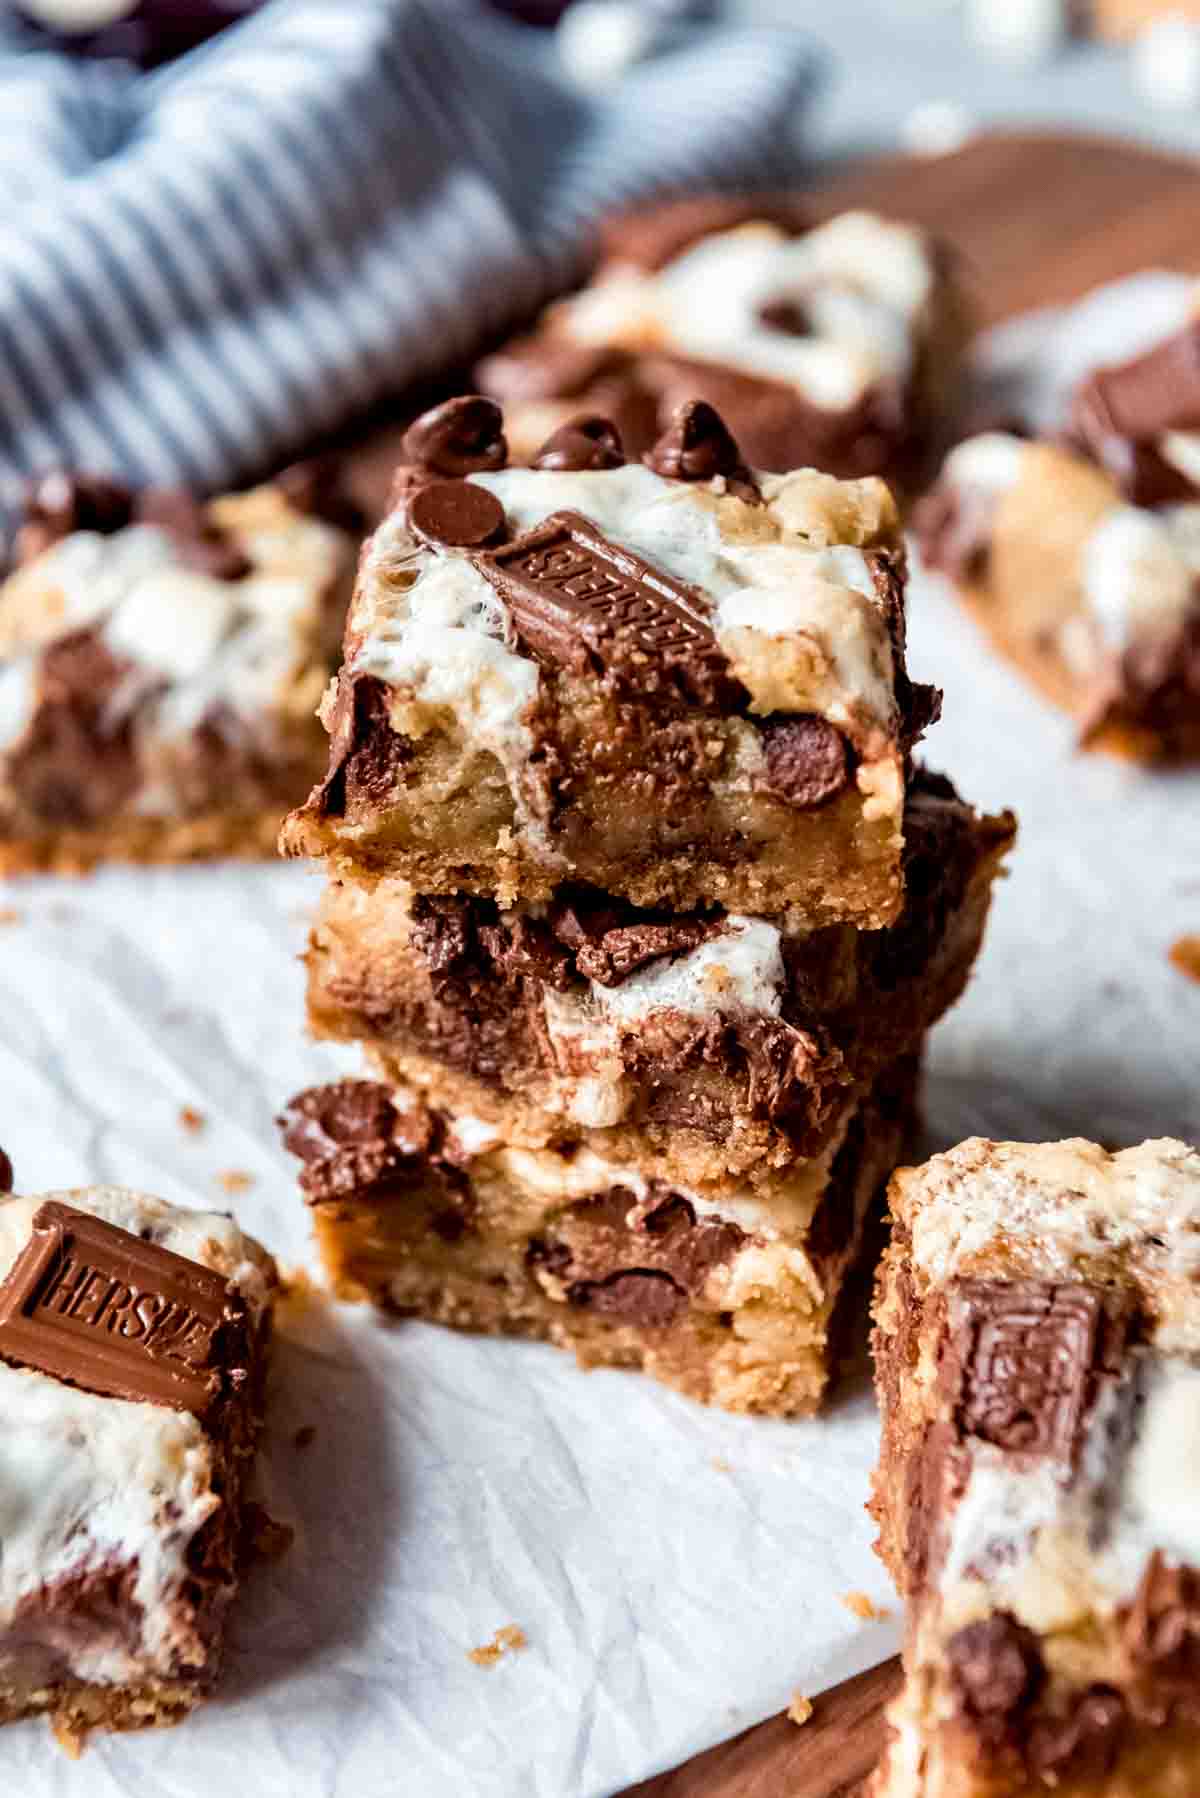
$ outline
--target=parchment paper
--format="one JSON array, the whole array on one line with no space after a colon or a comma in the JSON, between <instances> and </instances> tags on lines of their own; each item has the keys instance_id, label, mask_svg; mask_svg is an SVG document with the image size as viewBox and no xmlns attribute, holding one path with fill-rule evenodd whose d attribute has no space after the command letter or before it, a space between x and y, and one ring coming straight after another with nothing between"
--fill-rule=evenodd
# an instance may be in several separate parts
<instances>
[{"instance_id":1,"label":"parchment paper","mask_svg":"<svg viewBox=\"0 0 1200 1798\"><path fill-rule=\"evenodd\" d=\"M860 1385L816 1422L770 1423L710 1413L627 1373L578 1374L566 1356L536 1346L480 1342L312 1301L285 1315L263 1479L270 1504L299 1530L292 1552L251 1579L237 1615L221 1698L179 1730L94 1744L76 1766L55 1749L43 1725L14 1725L0 1734L0 1784L25 1798L129 1793L141 1798L394 1798L589 1798L616 1791L887 1655L897 1642L896 1622L863 1622L843 1601L853 1591L894 1607L863 1510L877 1440L872 1401ZM1167 964L1171 941L1200 927L1200 779L1148 774L1074 752L1070 726L995 662L938 582L918 581L911 602L913 671L945 686L947 710L926 751L977 803L1019 810L1022 835L971 990L933 1039L927 1092L932 1146L975 1132L1041 1138L1078 1132L1121 1143L1164 1132L1200 1138L1200 989ZM26 1192L113 1179L186 1203L229 1205L288 1263L314 1266L288 1160L276 1149L272 1114L303 1083L357 1067L354 1057L303 1040L300 951L317 880L302 868L268 867L103 874L84 883L11 883L0 938L0 1135ZM1005 370L1080 347L1076 325L1046 316L995 342ZM1157 282L1091 307L1086 329L1118 338L1168 291ZM509 1623L523 1629L529 1646L483 1668L467 1657ZM219 1177L236 1170L254 1183L230 1198ZM204 1114L202 1132L182 1127L183 1106ZM303 1450L292 1439L307 1424L317 1435Z\"/></svg>"}]
</instances>

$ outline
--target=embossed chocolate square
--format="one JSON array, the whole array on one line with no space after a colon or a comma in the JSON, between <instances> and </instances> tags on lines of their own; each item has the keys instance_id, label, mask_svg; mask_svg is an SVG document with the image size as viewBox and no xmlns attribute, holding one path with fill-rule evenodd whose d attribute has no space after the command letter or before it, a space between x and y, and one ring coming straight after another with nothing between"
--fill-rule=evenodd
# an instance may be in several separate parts
<instances>
[{"instance_id":1,"label":"embossed chocolate square","mask_svg":"<svg viewBox=\"0 0 1200 1798\"><path fill-rule=\"evenodd\" d=\"M874 1503L883 1555L909 1601L905 1689L891 1712L889 1749L873 1790L877 1798L1030 1798L1047 1790L1159 1798L1200 1789L1200 1152L1167 1139L1112 1153L1084 1141L1030 1145L972 1140L892 1180L893 1237L877 1286L875 1347L884 1430Z\"/></svg>"},{"instance_id":2,"label":"embossed chocolate square","mask_svg":"<svg viewBox=\"0 0 1200 1798\"><path fill-rule=\"evenodd\" d=\"M0 1197L0 1577L0 1722L45 1712L63 1739L74 1743L91 1730L176 1722L209 1692L219 1667L225 1616L237 1590L247 1487L263 1410L265 1368L276 1277L272 1260L228 1215L183 1210L124 1188L100 1187L35 1197Z\"/></svg>"},{"instance_id":3,"label":"embossed chocolate square","mask_svg":"<svg viewBox=\"0 0 1200 1798\"><path fill-rule=\"evenodd\" d=\"M30 1367L91 1391L138 1401L167 1404L202 1415L233 1381L247 1378L244 1300L211 1269L61 1202L48 1201L34 1214L30 1239L0 1287L0 1360Z\"/></svg>"},{"instance_id":4,"label":"embossed chocolate square","mask_svg":"<svg viewBox=\"0 0 1200 1798\"><path fill-rule=\"evenodd\" d=\"M841 482L812 470L757 476L711 406L689 402L642 461L627 461L614 425L598 417L573 421L526 467L509 467L500 410L482 397L463 397L422 416L408 431L392 509L365 550L347 628L344 668L322 711L331 736L328 776L284 828L284 848L369 877L395 873L421 892L472 891L504 902L545 900L566 878L582 881L640 906L718 904L755 915L795 906L808 926L847 921L873 928L892 922L901 908L904 807L909 750L939 709L937 694L909 682L904 663L904 548L894 502L878 480Z\"/></svg>"}]
</instances>

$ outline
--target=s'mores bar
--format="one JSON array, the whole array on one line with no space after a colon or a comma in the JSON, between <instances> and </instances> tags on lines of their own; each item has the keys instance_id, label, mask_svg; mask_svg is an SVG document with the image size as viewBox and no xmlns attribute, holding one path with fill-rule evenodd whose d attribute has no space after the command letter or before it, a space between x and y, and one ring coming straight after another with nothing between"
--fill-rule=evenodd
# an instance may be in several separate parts
<instances>
[{"instance_id":1,"label":"s'mores bar","mask_svg":"<svg viewBox=\"0 0 1200 1798\"><path fill-rule=\"evenodd\" d=\"M325 739L314 712L336 662L357 554L351 519L328 479L310 464L288 472L275 484L201 504L183 492L132 491L109 480L51 473L35 486L16 538L11 571L0 586L0 873L85 870L100 861L170 862L211 855L270 854L283 814L304 795L324 764Z\"/></svg>"},{"instance_id":2,"label":"s'mores bar","mask_svg":"<svg viewBox=\"0 0 1200 1798\"><path fill-rule=\"evenodd\" d=\"M325 856L333 872L369 882L393 874L421 893L475 892L503 904L547 902L564 882L578 882L636 906L686 910L713 904L755 916L795 907L812 927L841 922L878 929L901 912L904 801L910 746L937 711L937 694L909 683L904 664L904 551L893 501L879 481L841 482L812 470L756 476L717 415L704 404L686 404L643 461L627 461L613 426L596 418L566 428L526 467L510 466L500 410L478 395L447 402L409 428L392 511L367 544L347 625L344 667L322 710L332 738L327 777L283 830L288 853Z\"/></svg>"},{"instance_id":3,"label":"s'mores bar","mask_svg":"<svg viewBox=\"0 0 1200 1798\"><path fill-rule=\"evenodd\" d=\"M1094 371L1076 389L1060 435L1030 442L999 431L968 439L949 454L936 490L917 508L915 520L924 560L956 581L973 614L996 644L1050 698L1078 718L1083 743L1150 760L1200 757L1200 322L1199 317L1131 362Z\"/></svg>"},{"instance_id":4,"label":"s'mores bar","mask_svg":"<svg viewBox=\"0 0 1200 1798\"><path fill-rule=\"evenodd\" d=\"M874 1504L883 1556L909 1602L904 1689L890 1713L891 1738L872 1798L1029 1798L1049 1790L1068 1798L1184 1798L1200 1789L1200 1153L1167 1139L1112 1153L1083 1140L1031 1145L972 1140L918 1168L901 1171L892 1184L893 1237L877 1288L875 1344L884 1433Z\"/></svg>"},{"instance_id":5,"label":"s'mores bar","mask_svg":"<svg viewBox=\"0 0 1200 1798\"><path fill-rule=\"evenodd\" d=\"M540 1338L573 1350L581 1366L638 1367L692 1398L734 1410L787 1415L813 1411L821 1401L841 1337L843 1294L870 1230L875 1201L911 1130L916 1067L912 1061L890 1071L819 1155L781 1172L764 1188L695 1188L653 1177L575 1142L518 1149L482 1120L430 1110L412 1091L353 1079L299 1094L280 1120L286 1144L302 1161L301 1188L313 1211L319 1249L336 1290L345 1298L369 1299L382 1309L472 1330Z\"/></svg>"},{"instance_id":6,"label":"s'mores bar","mask_svg":"<svg viewBox=\"0 0 1200 1798\"><path fill-rule=\"evenodd\" d=\"M615 419L632 455L647 451L683 400L702 399L720 411L752 466L781 471L810 465L849 479L874 474L908 484L956 397L969 320L946 248L913 227L857 211L818 224L795 199L699 197L661 204L614 219L604 233L599 266L583 291L550 307L535 331L490 355L475 372L481 390L504 404L514 458L527 461L545 437L577 415L598 412Z\"/></svg>"},{"instance_id":7,"label":"s'mores bar","mask_svg":"<svg viewBox=\"0 0 1200 1798\"><path fill-rule=\"evenodd\" d=\"M46 1713L63 1743L73 1747L92 1729L127 1729L178 1722L209 1692L219 1669L226 1615L238 1587L247 1487L262 1416L266 1359L276 1278L272 1259L226 1215L184 1210L131 1190L99 1187L0 1200L0 1722Z\"/></svg>"},{"instance_id":8,"label":"s'mores bar","mask_svg":"<svg viewBox=\"0 0 1200 1798\"><path fill-rule=\"evenodd\" d=\"M659 1179L771 1184L778 1169L822 1151L859 1091L891 1063L915 1052L925 1031L960 994L979 948L995 874L1013 839L1013 818L977 815L942 778L917 770L910 783L905 821L904 908L894 925L869 933L841 924L812 929L787 913L759 918L704 907L687 913L644 911L587 888L562 888L550 902L504 908L472 895L418 896L388 877L370 886L334 879L326 890L308 954L310 1024L317 1035L362 1042L386 1077L418 1088L433 1105L486 1119L515 1144L536 1149L568 1134Z\"/></svg>"}]
</instances>

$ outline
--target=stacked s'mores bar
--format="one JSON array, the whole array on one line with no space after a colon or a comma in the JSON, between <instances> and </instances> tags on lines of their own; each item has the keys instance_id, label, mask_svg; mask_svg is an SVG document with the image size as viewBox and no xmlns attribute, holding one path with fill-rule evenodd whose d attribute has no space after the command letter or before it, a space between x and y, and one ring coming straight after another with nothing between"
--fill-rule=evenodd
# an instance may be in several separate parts
<instances>
[{"instance_id":1,"label":"stacked s'mores bar","mask_svg":"<svg viewBox=\"0 0 1200 1798\"><path fill-rule=\"evenodd\" d=\"M320 1036L364 1044L372 1074L298 1095L282 1120L337 1288L389 1309L474 1329L541 1336L573 1349L582 1363L639 1366L692 1396L743 1411L810 1412L827 1384L840 1300L867 1238L876 1197L909 1132L922 1036L962 989L979 946L994 876L1014 834L1011 817L981 817L911 757L939 699L905 673L904 554L894 504L879 480L753 472L713 408L688 402L641 461L627 460L615 426L589 415L563 425L526 466L511 466L500 408L477 395L449 401L410 427L389 513L364 550L340 674L323 707L332 742L327 776L283 828L286 852L322 858L329 878L308 954L310 1023Z\"/></svg>"}]
</instances>

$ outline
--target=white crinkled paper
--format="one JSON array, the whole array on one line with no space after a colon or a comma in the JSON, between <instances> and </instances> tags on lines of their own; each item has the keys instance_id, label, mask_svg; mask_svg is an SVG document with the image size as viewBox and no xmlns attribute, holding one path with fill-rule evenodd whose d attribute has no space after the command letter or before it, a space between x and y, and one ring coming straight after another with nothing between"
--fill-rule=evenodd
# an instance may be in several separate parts
<instances>
[{"instance_id":1,"label":"white crinkled paper","mask_svg":"<svg viewBox=\"0 0 1200 1798\"><path fill-rule=\"evenodd\" d=\"M12 1725L0 1734L0 1782L23 1797L136 1792L139 1798L399 1798L592 1798L615 1791L888 1654L896 1644L896 1622L863 1623L842 1601L853 1590L893 1605L863 1509L877 1438L871 1402L860 1386L817 1421L779 1424L710 1413L627 1373L578 1374L566 1356L536 1346L469 1340L414 1324L386 1327L358 1311L309 1303L285 1317L263 1479L270 1506L299 1530L291 1554L253 1576L236 1614L222 1697L178 1731L94 1743L79 1766L57 1752L43 1724ZM1168 1132L1200 1139L1200 989L1167 964L1171 941L1200 927L1200 778L1145 773L1073 752L1071 727L992 657L938 582L915 583L910 627L914 672L944 685L947 711L926 752L977 804L1017 808L1023 829L974 984L932 1041L928 1101L931 1139L940 1145L974 1132L1037 1138L1082 1132L1115 1143ZM313 1266L289 1160L276 1147L272 1114L301 1085L356 1066L353 1056L304 1041L299 953L318 882L304 869L281 867L107 873L86 882L13 883L1 896L20 915L0 928L0 1136L25 1191L110 1179L189 1203L229 1203L287 1264ZM1077 328L1051 316L1007 331L995 345L1009 376L1029 353L1078 352ZM1167 290L1155 281L1089 305L1089 343L1143 317ZM510 1623L523 1629L529 1647L482 1668L467 1655ZM234 1169L255 1183L228 1201L218 1177ZM185 1105L208 1119L200 1134L181 1125ZM305 1450L292 1439L307 1424L317 1433Z\"/></svg>"}]
</instances>

